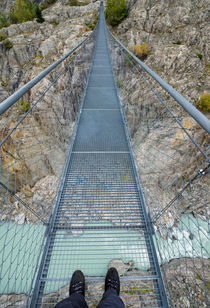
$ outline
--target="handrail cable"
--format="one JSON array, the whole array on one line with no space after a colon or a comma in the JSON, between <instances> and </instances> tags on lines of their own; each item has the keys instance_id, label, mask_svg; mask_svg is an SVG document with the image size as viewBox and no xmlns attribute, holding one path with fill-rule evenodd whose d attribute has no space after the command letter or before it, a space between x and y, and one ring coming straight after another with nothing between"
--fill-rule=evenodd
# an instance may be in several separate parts
<instances>
[{"instance_id":1,"label":"handrail cable","mask_svg":"<svg viewBox=\"0 0 210 308\"><path fill-rule=\"evenodd\" d=\"M157 74L153 71L145 64L141 61L131 52L109 31L110 34L117 43L132 57L134 61L138 63L152 78L159 83L162 88L166 91L184 108L187 113L191 115L200 126L209 133L210 133L210 120L195 107L185 98L168 84Z\"/></svg>"},{"instance_id":2,"label":"handrail cable","mask_svg":"<svg viewBox=\"0 0 210 308\"><path fill-rule=\"evenodd\" d=\"M65 55L56 61L51 65L30 81L2 102L0 104L0 115L2 114L7 110L15 103L27 92L33 87L47 75L74 52L82 45L88 40L91 38L94 32L94 30L89 36L82 41L75 47L71 50Z\"/></svg>"},{"instance_id":3,"label":"handrail cable","mask_svg":"<svg viewBox=\"0 0 210 308\"><path fill-rule=\"evenodd\" d=\"M204 169L199 170L193 178L183 187L181 191L177 193L177 194L162 210L153 218L152 222L155 223L163 214L169 208L173 205L173 204L182 194L194 181L196 179L203 175L206 175L208 170L210 166L210 162ZM189 209L191 207L189 206L185 209Z\"/></svg>"},{"instance_id":4,"label":"handrail cable","mask_svg":"<svg viewBox=\"0 0 210 308\"><path fill-rule=\"evenodd\" d=\"M5 185L1 182L0 183L0 184L5 190L9 192L9 194L22 204L22 205L34 215L45 225L48 225L48 223L42 218L30 207L28 203L24 201L18 196Z\"/></svg>"},{"instance_id":5,"label":"handrail cable","mask_svg":"<svg viewBox=\"0 0 210 308\"><path fill-rule=\"evenodd\" d=\"M157 92L152 86L139 69L139 68L135 66L135 65L129 58L127 54L126 54L124 50L123 53L127 58L139 75L142 80L144 81L154 94L160 101L161 103L167 110L171 115L172 119L173 117L177 123L190 139L192 142L197 148L205 158L208 163L210 161L208 156L202 149L198 144L195 139L191 136L187 130L175 114L171 110L164 101L160 93Z\"/></svg>"}]
</instances>

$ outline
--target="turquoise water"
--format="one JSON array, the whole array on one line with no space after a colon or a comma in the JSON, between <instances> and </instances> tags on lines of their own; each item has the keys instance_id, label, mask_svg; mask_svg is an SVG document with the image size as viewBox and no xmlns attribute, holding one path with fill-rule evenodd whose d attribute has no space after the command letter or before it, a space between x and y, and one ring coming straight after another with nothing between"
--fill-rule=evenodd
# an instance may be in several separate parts
<instances>
[{"instance_id":1,"label":"turquoise water","mask_svg":"<svg viewBox=\"0 0 210 308\"><path fill-rule=\"evenodd\" d=\"M36 226L31 224L27 224L19 225L15 223L8 222L0 223L0 293L27 293L30 289L31 284L34 273L35 267L37 263L37 258L42 241L45 230L45 228L41 225Z\"/></svg>"},{"instance_id":2,"label":"turquoise water","mask_svg":"<svg viewBox=\"0 0 210 308\"><path fill-rule=\"evenodd\" d=\"M75 235L62 231L57 232L57 236L56 241L61 241L65 238L68 238L69 247L74 246L73 251L66 249L62 253L65 259L65 267L61 268L57 274L55 264L49 267L49 275L51 278L64 277L71 277L72 272L78 268L84 271L86 275L93 275L100 276L105 274L110 260L120 258L125 262L133 261L135 268L142 270L147 270L149 266L147 255L146 245L140 232L125 230L112 229L107 231L85 230L84 233ZM30 224L18 225L14 223L6 222L0 225L0 272L1 278L0 289L0 293L28 293L30 289L33 276L45 229L42 225L34 225ZM163 262L168 262L170 259L184 257L195 257L202 256L206 258L210 255L210 243L208 240L208 223L196 218L190 215L183 215L177 227L173 229L173 232L168 233L168 239L164 240L157 231L156 238L162 253L163 258ZM63 282L59 282L51 286L48 285L45 291L50 292L63 285ZM51 260L56 259L56 253L53 253ZM106 222L107 227L112 224ZM200 242L202 242L203 248L201 247ZM99 225L99 222L94 223ZM86 226L91 225L87 223Z\"/></svg>"},{"instance_id":3,"label":"turquoise water","mask_svg":"<svg viewBox=\"0 0 210 308\"><path fill-rule=\"evenodd\" d=\"M184 214L181 218L179 223L177 227L174 227L172 232L168 232L168 238L169 239L165 240L161 237L159 232L156 232L156 238L163 258L162 261L164 263L169 261L170 259L184 257L199 257L209 258L210 256L209 226L208 222L202 220L194 217L190 214Z\"/></svg>"}]
</instances>

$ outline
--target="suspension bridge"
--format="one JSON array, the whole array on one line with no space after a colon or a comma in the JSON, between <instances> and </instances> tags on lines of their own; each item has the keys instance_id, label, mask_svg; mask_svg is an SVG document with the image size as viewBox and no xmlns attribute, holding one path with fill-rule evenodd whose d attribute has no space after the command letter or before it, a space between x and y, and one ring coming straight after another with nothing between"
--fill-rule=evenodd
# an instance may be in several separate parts
<instances>
[{"instance_id":1,"label":"suspension bridge","mask_svg":"<svg viewBox=\"0 0 210 308\"><path fill-rule=\"evenodd\" d=\"M155 242L153 225L159 219L184 196L188 201L187 205L198 200L192 198L190 185L194 187L194 193L198 196L196 180L202 189L201 203L206 207L207 195L206 181L209 165L206 147L198 143L191 134L192 130L183 125L180 115L175 115L170 99L176 100L181 104L182 116L184 112L193 117L200 130L209 132L209 120L192 106L187 101L140 61L115 38L111 34L106 27L103 10L101 5L99 22L94 32L77 47L38 76L28 84L28 88L23 87L0 105L2 115L9 111L21 97L64 62L79 48L89 44L90 66L85 87L81 97L81 106L61 177L54 208L48 222L42 218L45 233L41 242L41 237L33 238L31 245L39 247L35 255L32 246L28 248L36 262L27 279L30 286L25 297L20 305L16 302L13 306L38 307L53 307L56 303L67 295L62 288L68 285L74 269L81 269L86 276L87 283L91 286L103 283L108 265L120 264L125 269L121 274L121 293L127 307L188 307L176 301L179 292L167 276L170 271L163 267L164 252ZM141 186L139 181L124 114L118 93L118 88L115 78L115 65L112 55L114 48L119 52L117 59L125 64L139 76L141 84L145 81L145 74L149 74L146 84L150 86L144 101L151 102L154 113L150 111L150 105L142 106L142 132L156 125L161 117L167 124L174 123L168 127L169 134L177 128L183 137L180 141L187 139L193 148L190 155L196 154L197 164L192 173L187 175L185 181L180 184L180 172L185 169L181 161L176 190L172 182L163 193L170 196L169 201L160 208L156 207L154 199L149 195L149 212L146 205L144 187L148 190L154 189L153 198L158 199L156 187L148 188L147 175L142 174ZM18 146L18 151L14 149L18 136L17 132L27 128L35 133L35 121L45 123L42 128L47 140L42 139L37 131L38 141L34 148L36 153L38 143L42 149L35 165L35 169L44 169L40 162L45 159L44 147L49 146L49 137L57 138L56 133L60 126L53 127L55 122L48 124L51 120L52 115L38 107L45 94L65 79L58 79L64 75L68 77L70 64L65 62L65 67L55 76L45 92L24 115L20 116L16 125L4 132L1 144L1 172L1 185L4 202L11 203L11 197L35 216L38 222L42 215L40 210L38 214L27 198L20 193L32 180L33 175L31 171L20 180L15 174L16 189L12 189L9 184L15 177L4 170L12 170L11 165L27 169L23 163L16 162L22 158L23 146ZM208 303L207 287L209 278L205 271L206 249L200 239L199 254L193 247L191 256L185 246L178 258L183 258L187 277L190 259L195 260L194 266L199 268L199 275L202 287L199 291L200 297L190 299L193 307L201 303ZM0 240L4 243L1 247L2 264L5 264L6 249L12 251L14 247L7 248L7 234L10 228L15 228L9 224ZM21 271L19 261L19 267L9 270L2 270L1 279L5 280L9 271L11 278ZM1 294L8 294L4 308L11 300L9 293L18 293L9 286L7 280ZM87 301L94 306L103 292L101 289L98 295L87 292ZM165 145L157 151L165 156L164 149L168 160L173 160L173 153L166 151ZM161 94L159 85L164 86L167 93L166 101ZM13 160L6 159L9 166L5 166L5 156L13 151ZM31 236L28 232L21 239L27 241ZM139 62L144 73L133 62ZM189 290L192 283L186 278ZM157 160L165 161L159 154ZM205 233L199 225L198 232ZM26 259L24 267L30 267ZM76 67L78 62L71 59ZM18 259L19 251L13 259ZM157 167L154 160L153 170ZM169 164L164 170L171 169ZM185 222L186 230L190 226ZM141 163L146 167L146 160ZM153 138L152 146L156 146ZM2 219L1 226L6 223ZM48 122L43 120L46 115ZM156 155L151 149L151 155ZM22 289L19 293L26 293ZM153 82L158 82L154 87ZM157 104L162 105L157 109ZM30 116L33 120L27 120ZM144 156L144 160L150 159ZM15 233L21 232L16 229ZM142 152L142 157L146 154Z\"/></svg>"}]
</instances>

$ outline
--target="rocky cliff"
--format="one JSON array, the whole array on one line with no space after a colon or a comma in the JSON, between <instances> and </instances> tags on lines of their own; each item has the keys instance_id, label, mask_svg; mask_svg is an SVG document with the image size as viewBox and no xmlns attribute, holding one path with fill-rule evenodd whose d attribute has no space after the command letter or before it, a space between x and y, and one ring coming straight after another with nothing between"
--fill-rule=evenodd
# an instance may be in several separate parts
<instances>
[{"instance_id":1,"label":"rocky cliff","mask_svg":"<svg viewBox=\"0 0 210 308\"><path fill-rule=\"evenodd\" d=\"M152 0L148 1L142 0L133 1L128 18L119 25L115 31L117 35L125 44L131 48L135 45L140 44L147 43L149 51L149 56L144 62L168 82L172 86L192 102L198 99L199 95L210 90L209 84L209 38L210 26L208 22L209 16L209 0L194 1L188 0L184 1L176 0Z\"/></svg>"},{"instance_id":2,"label":"rocky cliff","mask_svg":"<svg viewBox=\"0 0 210 308\"><path fill-rule=\"evenodd\" d=\"M42 216L47 219L52 209L53 201L65 159L66 152L68 147L84 89L90 64L93 42L91 41L71 59L68 67L66 61L54 71L28 93L20 102L16 104L0 118L0 131L2 140L24 115L27 106L32 106L37 99L49 86L56 76L63 72L56 85L53 85L31 114L30 120L24 120L19 127L4 144L2 153L1 174L3 182L7 181L9 171L10 188L18 193L21 198L25 200ZM0 30L12 44L9 49L4 40L0 44L0 102L4 99L74 47L91 33L91 28L86 25L92 24L98 14L99 2L90 3L83 6L70 6L68 1L58 1L42 12L46 22L41 24L35 21L30 21L19 24L15 24ZM31 216L16 200L5 201L2 197L1 202L1 220L18 220L21 213L20 222L29 221L34 221L35 217Z\"/></svg>"},{"instance_id":3,"label":"rocky cliff","mask_svg":"<svg viewBox=\"0 0 210 308\"><path fill-rule=\"evenodd\" d=\"M125 57L116 45L112 45L115 49L112 56L120 94L135 155L138 170L146 191L148 203L153 215L160 211L161 205L169 203L173 195L183 187L197 171L198 165L202 169L204 160L201 154L195 148L191 141L181 131L179 127L160 102L158 96L162 98L181 122L183 126L195 139L205 153L208 149L208 135L173 101L144 72L140 70L141 76L137 72L138 68L129 63L130 59ZM194 105L202 93L209 91L209 55L207 51L209 47L208 33L210 29L208 21L209 11L208 1L149 1L138 0L129 2L130 8L128 17L112 31L131 51L136 46L146 44L148 50L147 57L143 61ZM172 227L178 219L181 212L185 211L187 203L191 205L189 210L204 219L210 215L203 206L200 185L193 187L195 194L189 198L183 195L181 200L173 205L162 221L166 227ZM208 182L205 178L201 183L205 192L208 191ZM148 82L156 91L149 89Z\"/></svg>"}]
</instances>

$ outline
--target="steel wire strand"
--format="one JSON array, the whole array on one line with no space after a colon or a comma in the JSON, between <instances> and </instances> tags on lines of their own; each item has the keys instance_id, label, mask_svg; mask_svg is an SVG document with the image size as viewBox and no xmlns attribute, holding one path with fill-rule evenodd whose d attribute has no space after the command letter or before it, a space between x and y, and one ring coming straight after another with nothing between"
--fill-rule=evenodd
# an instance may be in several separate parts
<instances>
[{"instance_id":1,"label":"steel wire strand","mask_svg":"<svg viewBox=\"0 0 210 308\"><path fill-rule=\"evenodd\" d=\"M183 126L181 122L178 118L170 109L165 103L162 97L161 96L160 92L157 92L153 86L149 83L143 73L135 66L134 66L136 70L150 89L171 115L171 116L177 123L185 133L190 139L197 148L205 158L208 162L209 160L209 159L207 155L201 148L196 141L189 133L185 127ZM130 61L129 57L123 52L128 59ZM166 98L166 102L168 101ZM134 65L133 62L132 65Z\"/></svg>"},{"instance_id":2,"label":"steel wire strand","mask_svg":"<svg viewBox=\"0 0 210 308\"><path fill-rule=\"evenodd\" d=\"M131 59L127 59L129 60ZM126 56L127 58L127 55ZM130 61L130 62L131 62L132 61ZM132 64L133 64L133 63L132 62ZM152 146L152 145L151 144L151 146Z\"/></svg>"},{"instance_id":3,"label":"steel wire strand","mask_svg":"<svg viewBox=\"0 0 210 308\"><path fill-rule=\"evenodd\" d=\"M182 124L180 120L170 109L164 101L162 97L161 96L161 92L157 92L155 89L155 87L153 87L145 76L145 71L144 74L143 74L137 65L133 63L128 56L121 46L120 45L120 49L126 58L138 74L140 77L147 85L154 94L163 105L166 109L176 121L181 128L187 135L195 145L208 161L209 159L197 143L195 139L191 136ZM155 81L150 75L149 78L152 82L156 82ZM178 108L181 108L181 106L178 106ZM167 98L164 100L168 101ZM118 45L119 47L119 44Z\"/></svg>"},{"instance_id":4,"label":"steel wire strand","mask_svg":"<svg viewBox=\"0 0 210 308\"><path fill-rule=\"evenodd\" d=\"M9 134L6 137L3 141L2 143L4 143L6 140L12 133L16 129L20 129L20 127L18 125L25 119L27 115L30 111L19 121L19 123L14 127L13 127ZM59 78L61 78L62 73L66 70L66 68L65 66L61 72L60 72L49 86L45 91L45 92L41 97L42 98L43 96L50 88ZM40 98L35 102L35 103L32 109L34 108L36 104L40 101ZM34 161L32 165L31 163L31 166L36 164L36 161ZM12 164L12 162L11 165L6 166L9 168L10 168ZM71 61L72 60L68 61L68 66ZM14 161L13 166L15 166L16 162L15 163ZM25 146L24 150L28 150L26 148ZM24 158L25 159L27 159L26 155ZM37 144L39 144L41 145L39 141ZM43 152L42 156L43 154L43 158L44 157L44 153ZM31 130L31 128L33 127L29 126ZM7 182L9 185L9 180ZM12 157L15 159L15 156ZM39 164L38 158L37 161ZM32 135L31 138L33 138ZM18 159L17 156L16 159ZM9 191L10 193L12 192L10 191ZM21 203L23 203L22 200ZM31 145L30 148L31 150ZM9 156L9 151L8 154ZM29 155L30 157L30 154ZM21 180L22 182L22 179Z\"/></svg>"},{"instance_id":5,"label":"steel wire strand","mask_svg":"<svg viewBox=\"0 0 210 308\"><path fill-rule=\"evenodd\" d=\"M54 77L51 75L50 74L50 78L52 78L52 80L48 87L47 87L41 95L34 103L31 107L17 123L10 131L6 137L1 141L0 146L1 147L5 142L17 128L22 121L29 115L36 106L46 94L53 85L56 84L62 74L64 73L71 62L77 60L73 58L73 59L68 60L63 69ZM57 74L54 72L52 72L52 74ZM78 55L79 54L76 54L76 58Z\"/></svg>"},{"instance_id":6,"label":"steel wire strand","mask_svg":"<svg viewBox=\"0 0 210 308\"><path fill-rule=\"evenodd\" d=\"M173 205L173 204L182 194L197 178L203 175L206 175L208 170L210 166L210 162L204 169L199 170L193 178L189 181L188 182L181 190L181 191L177 193L175 197L160 211L160 213L153 218L153 223L157 221L157 219L159 219L167 209ZM188 206L185 210L189 209L192 206Z\"/></svg>"},{"instance_id":7,"label":"steel wire strand","mask_svg":"<svg viewBox=\"0 0 210 308\"><path fill-rule=\"evenodd\" d=\"M12 191L1 182L0 181L0 185L13 197L18 201L28 210L34 215L45 225L48 223L38 214L30 207L28 203L24 201Z\"/></svg>"}]
</instances>

